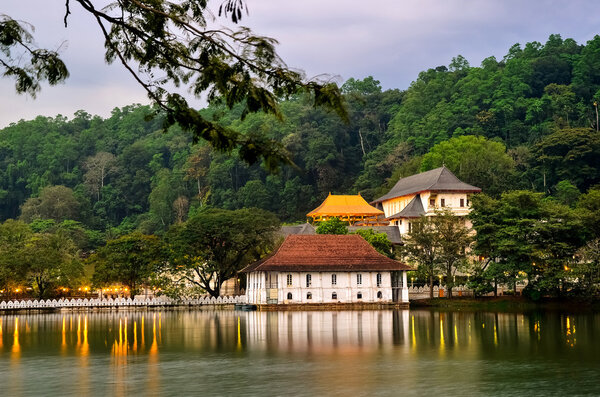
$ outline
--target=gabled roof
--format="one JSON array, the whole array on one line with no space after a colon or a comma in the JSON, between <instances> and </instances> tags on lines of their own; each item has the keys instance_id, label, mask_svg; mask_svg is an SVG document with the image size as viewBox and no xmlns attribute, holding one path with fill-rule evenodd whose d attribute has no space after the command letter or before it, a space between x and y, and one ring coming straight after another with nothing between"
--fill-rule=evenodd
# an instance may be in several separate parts
<instances>
[{"instance_id":1,"label":"gabled roof","mask_svg":"<svg viewBox=\"0 0 600 397\"><path fill-rule=\"evenodd\" d=\"M269 256L244 268L241 272L266 271L382 271L413 270L409 265L391 259L379 253L366 241L360 235L289 235L278 249Z\"/></svg>"},{"instance_id":2,"label":"gabled roof","mask_svg":"<svg viewBox=\"0 0 600 397\"><path fill-rule=\"evenodd\" d=\"M417 194L407 205L403 210L387 218L388 219L414 218L419 218L420 216L426 214L419 194Z\"/></svg>"},{"instance_id":3,"label":"gabled roof","mask_svg":"<svg viewBox=\"0 0 600 397\"><path fill-rule=\"evenodd\" d=\"M297 225L281 226L279 233L285 237L292 234L294 235L298 235L316 234L314 226L308 223L302 223L304 224Z\"/></svg>"},{"instance_id":4,"label":"gabled roof","mask_svg":"<svg viewBox=\"0 0 600 397\"><path fill-rule=\"evenodd\" d=\"M468 184L461 181L448 169L443 165L442 167L400 179L390 191L385 195L371 202L375 203L398 197L428 191L443 191L476 192L481 192L480 188Z\"/></svg>"},{"instance_id":5,"label":"gabled roof","mask_svg":"<svg viewBox=\"0 0 600 397\"><path fill-rule=\"evenodd\" d=\"M348 226L348 232L352 233L362 229L366 230L369 229L373 229L374 232L379 233L385 233L392 244L398 245L402 243L400 232L398 226L372 226L366 225L362 226L358 226Z\"/></svg>"},{"instance_id":6,"label":"gabled roof","mask_svg":"<svg viewBox=\"0 0 600 397\"><path fill-rule=\"evenodd\" d=\"M330 193L320 206L307 214L308 217L327 216L376 216L382 214L384 212L368 204L360 194L356 195L331 195Z\"/></svg>"}]
</instances>

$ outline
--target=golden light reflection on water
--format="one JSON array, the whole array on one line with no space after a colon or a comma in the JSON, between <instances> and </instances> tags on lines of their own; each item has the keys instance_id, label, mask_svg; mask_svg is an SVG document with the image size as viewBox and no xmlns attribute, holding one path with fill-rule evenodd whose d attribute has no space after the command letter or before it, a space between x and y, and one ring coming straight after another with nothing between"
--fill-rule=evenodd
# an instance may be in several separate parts
<instances>
[{"instance_id":1,"label":"golden light reflection on water","mask_svg":"<svg viewBox=\"0 0 600 397\"><path fill-rule=\"evenodd\" d=\"M15 356L19 354L21 350L20 348L19 335L19 317L15 317L14 326L13 339L13 343L12 350L13 356Z\"/></svg>"},{"instance_id":2,"label":"golden light reflection on water","mask_svg":"<svg viewBox=\"0 0 600 397\"><path fill-rule=\"evenodd\" d=\"M107 394L126 395L133 392L125 386L133 371L141 371L144 382L138 392L150 394L159 389L165 378L161 369L164 360L160 357L173 354L182 359L202 360L206 352L229 352L240 358L255 354L300 356L315 360L333 360L360 393L368 391L361 382L368 382L369 373L356 370L364 363L375 362L382 356L393 357L403 363L424 357L446 361L490 356L494 358L511 355L516 357L527 352L557 352L564 356L569 351L584 355L594 350L594 343L600 331L600 315L586 317L555 314L545 315L439 312L413 310L401 312L388 311L338 312L207 312L200 311L178 312L118 312L11 315L0 316L0 353L7 353L17 369L39 349L59 363L67 357L78 357L75 391L85 395L90 389L98 361L105 360L103 364L118 385ZM321 379L324 388L327 382L338 382L326 377ZM468 374L456 375L468 381Z\"/></svg>"},{"instance_id":3,"label":"golden light reflection on water","mask_svg":"<svg viewBox=\"0 0 600 397\"><path fill-rule=\"evenodd\" d=\"M67 347L66 336L66 319L64 315L63 314L62 321L62 340L61 347L63 351L65 351Z\"/></svg>"}]
</instances>

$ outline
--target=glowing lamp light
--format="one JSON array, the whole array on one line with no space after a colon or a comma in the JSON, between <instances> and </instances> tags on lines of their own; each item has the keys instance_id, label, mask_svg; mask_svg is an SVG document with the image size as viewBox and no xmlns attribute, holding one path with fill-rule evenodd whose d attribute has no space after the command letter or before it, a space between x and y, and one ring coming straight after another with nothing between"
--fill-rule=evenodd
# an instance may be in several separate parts
<instances>
[{"instance_id":1,"label":"glowing lamp light","mask_svg":"<svg viewBox=\"0 0 600 397\"><path fill-rule=\"evenodd\" d=\"M16 289L15 290L16 293L20 292L20 289L18 288Z\"/></svg>"}]
</instances>

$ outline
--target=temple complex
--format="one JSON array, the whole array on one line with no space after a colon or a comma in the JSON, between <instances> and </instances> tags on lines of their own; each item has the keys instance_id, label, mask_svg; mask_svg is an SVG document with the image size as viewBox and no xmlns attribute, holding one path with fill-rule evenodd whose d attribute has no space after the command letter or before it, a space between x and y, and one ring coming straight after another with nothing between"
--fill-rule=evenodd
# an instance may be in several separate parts
<instances>
[{"instance_id":1,"label":"temple complex","mask_svg":"<svg viewBox=\"0 0 600 397\"><path fill-rule=\"evenodd\" d=\"M442 209L450 210L454 215L464 217L470 213L470 198L472 194L480 192L479 188L460 181L446 166L438 168L400 179L386 195L378 198L369 204L359 195L329 195L320 206L306 215L314 222L324 221L336 217L350 225L350 229L365 228L372 228L376 231L386 233L391 241L399 240L399 237L411 231L412 222L422 216L434 216L436 212ZM284 235L293 234L312 234L315 230L305 226L296 226L297 230L290 230ZM399 234L397 239L389 229L397 229ZM468 219L464 218L466 225L470 227Z\"/></svg>"}]
</instances>

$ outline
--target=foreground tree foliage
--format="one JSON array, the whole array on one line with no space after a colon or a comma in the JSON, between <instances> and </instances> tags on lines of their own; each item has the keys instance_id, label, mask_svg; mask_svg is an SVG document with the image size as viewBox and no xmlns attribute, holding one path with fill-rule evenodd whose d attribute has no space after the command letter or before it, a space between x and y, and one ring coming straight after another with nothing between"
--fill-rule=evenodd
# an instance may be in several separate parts
<instances>
[{"instance_id":1,"label":"foreground tree foliage","mask_svg":"<svg viewBox=\"0 0 600 397\"><path fill-rule=\"evenodd\" d=\"M196 96L205 95L209 102L219 99L230 109L237 104L242 105L241 118L259 111L282 118L278 100L303 92L309 94L314 106L325 106L336 111L342 118L348 119L337 84L325 81L307 81L302 73L288 68L275 51L276 40L255 35L247 28L216 28L210 24L211 11L207 9L207 2L198 0L141 0L115 1L102 8L93 0L67 0L64 22L67 27L71 6L78 5L93 16L104 39L106 50L105 59L108 63L119 62L145 90L156 107L156 112L164 113L164 126L178 125L192 134L194 141L206 140L217 150L231 152L234 148L242 160L251 164L261 159L270 170L291 162L289 155L280 143L259 133L243 134L203 115L191 107L182 95L169 91L168 86L183 87ZM6 77L15 77L17 92L35 93L39 88L40 81L47 80L51 85L68 78L67 69L56 52L32 48L31 27L3 15L0 19L0 51L4 56L0 61L0 67ZM224 11L236 24L242 17L241 9L246 7L245 2L226 0ZM20 50L25 53L24 59L12 54Z\"/></svg>"},{"instance_id":2,"label":"foreground tree foliage","mask_svg":"<svg viewBox=\"0 0 600 397\"><path fill-rule=\"evenodd\" d=\"M184 223L175 225L169 230L166 236L169 252L169 268L172 275L180 282L192 284L201 288L212 296L219 296L222 284L227 280L235 276L243 267L267 254L274 247L275 239L274 233L278 229L279 221L272 213L258 209L244 209L232 211L219 209L206 208L193 215Z\"/></svg>"}]
</instances>

